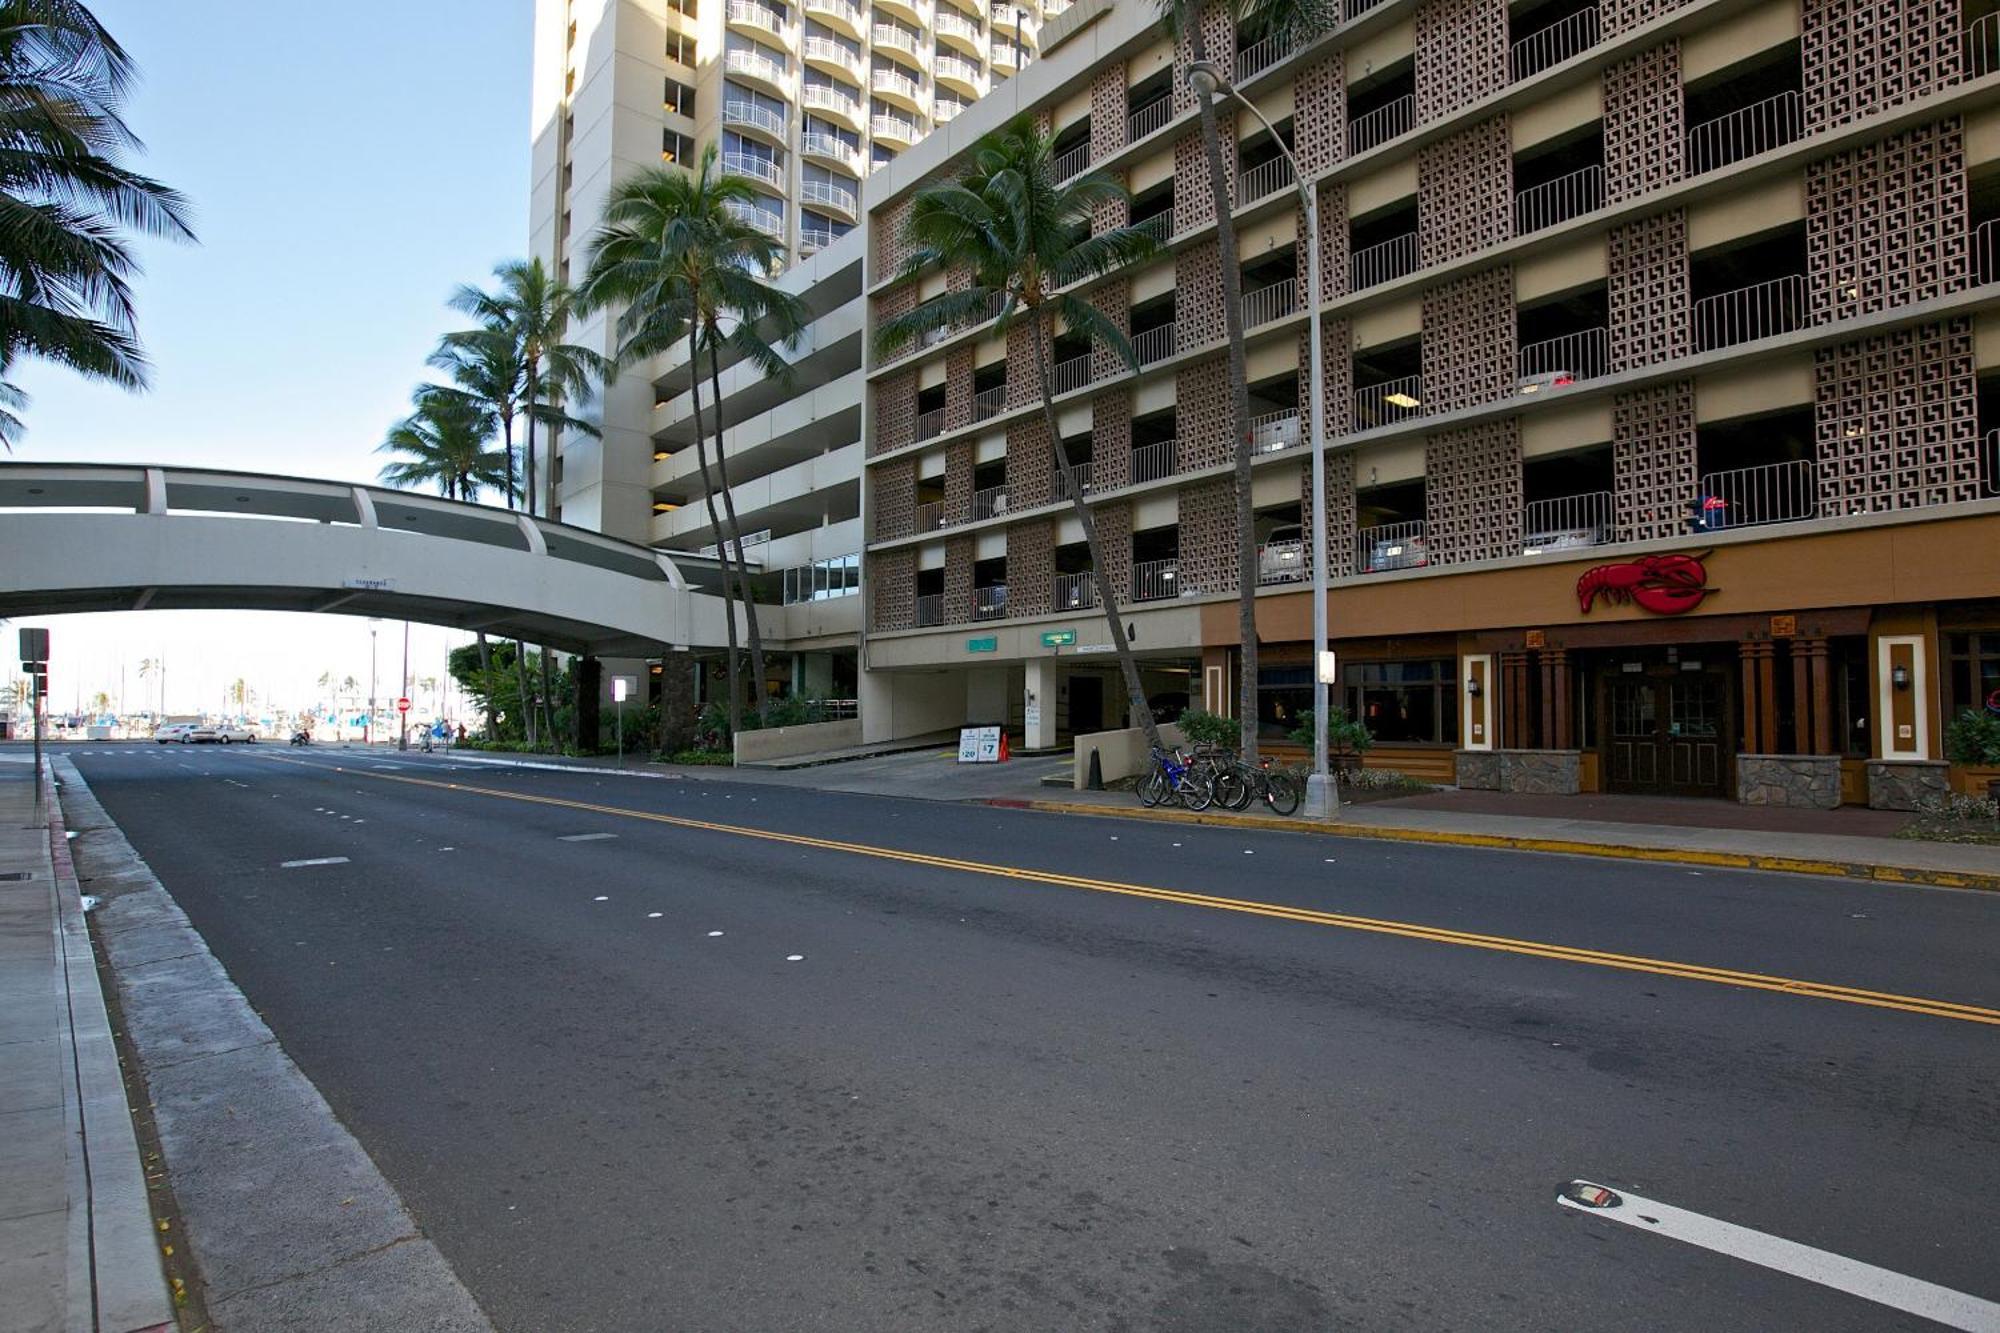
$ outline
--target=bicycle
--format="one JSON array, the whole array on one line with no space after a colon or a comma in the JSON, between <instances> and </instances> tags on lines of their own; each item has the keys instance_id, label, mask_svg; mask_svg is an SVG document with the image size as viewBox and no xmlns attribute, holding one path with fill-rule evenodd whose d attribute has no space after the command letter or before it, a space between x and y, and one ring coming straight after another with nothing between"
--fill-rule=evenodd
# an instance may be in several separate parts
<instances>
[{"instance_id":1,"label":"bicycle","mask_svg":"<svg viewBox=\"0 0 2000 1333\"><path fill-rule=\"evenodd\" d=\"M1229 766L1227 780L1219 779L1216 784L1217 802L1233 812L1247 809L1253 799L1261 799L1276 814L1288 816L1296 812L1302 800L1302 789L1297 779L1285 770L1272 770L1267 757L1254 767L1234 758Z\"/></svg>"},{"instance_id":2,"label":"bicycle","mask_svg":"<svg viewBox=\"0 0 2000 1333\"><path fill-rule=\"evenodd\" d=\"M1174 751L1155 748L1151 751L1152 767L1138 785L1137 792L1142 804L1152 808L1174 800L1192 811L1206 810L1214 798L1212 779L1208 773Z\"/></svg>"}]
</instances>

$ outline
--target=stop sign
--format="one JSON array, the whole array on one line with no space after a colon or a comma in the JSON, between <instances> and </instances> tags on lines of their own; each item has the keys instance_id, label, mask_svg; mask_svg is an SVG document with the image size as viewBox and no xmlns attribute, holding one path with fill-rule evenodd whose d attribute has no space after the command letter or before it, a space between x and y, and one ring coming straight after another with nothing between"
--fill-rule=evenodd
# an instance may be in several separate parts
<instances>
[{"instance_id":1,"label":"stop sign","mask_svg":"<svg viewBox=\"0 0 2000 1333\"><path fill-rule=\"evenodd\" d=\"M410 710L411 702L408 697L399 697L396 701L396 708L399 713L406 713Z\"/></svg>"}]
</instances>

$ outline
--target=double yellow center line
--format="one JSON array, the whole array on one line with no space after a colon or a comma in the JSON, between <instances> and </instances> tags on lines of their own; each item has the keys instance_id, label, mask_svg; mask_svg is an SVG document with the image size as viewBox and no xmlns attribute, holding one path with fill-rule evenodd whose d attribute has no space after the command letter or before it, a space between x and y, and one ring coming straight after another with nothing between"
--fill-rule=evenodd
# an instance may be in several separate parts
<instances>
[{"instance_id":1,"label":"double yellow center line","mask_svg":"<svg viewBox=\"0 0 2000 1333\"><path fill-rule=\"evenodd\" d=\"M1183 891L715 822L570 799L342 767L334 770L398 783L594 813L771 842L1037 884L1111 894L1435 943L1848 1003L2000 1027L2000 1010L1922 997L1867 990L1854 987L1384 919Z\"/></svg>"}]
</instances>

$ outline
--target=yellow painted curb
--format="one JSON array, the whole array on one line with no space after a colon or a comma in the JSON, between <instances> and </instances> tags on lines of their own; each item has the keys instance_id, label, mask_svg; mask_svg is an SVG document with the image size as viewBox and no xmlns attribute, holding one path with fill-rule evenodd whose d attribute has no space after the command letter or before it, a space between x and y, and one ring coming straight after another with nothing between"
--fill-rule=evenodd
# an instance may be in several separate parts
<instances>
[{"instance_id":1,"label":"yellow painted curb","mask_svg":"<svg viewBox=\"0 0 2000 1333\"><path fill-rule=\"evenodd\" d=\"M1213 814L1142 807L1117 807L1077 802L1030 800L1025 808L1046 812L1327 835L1391 841L1551 853L1637 861L1781 872L1866 880L1873 882L2000 892L2000 874L1929 869L1773 855L1664 848L1483 833L1373 826L1338 822L1316 822L1262 815Z\"/></svg>"}]
</instances>

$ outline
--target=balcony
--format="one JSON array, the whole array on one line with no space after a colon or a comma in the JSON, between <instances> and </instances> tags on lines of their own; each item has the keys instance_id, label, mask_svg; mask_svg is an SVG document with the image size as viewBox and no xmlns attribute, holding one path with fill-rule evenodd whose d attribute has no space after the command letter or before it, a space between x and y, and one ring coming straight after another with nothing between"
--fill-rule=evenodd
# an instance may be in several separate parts
<instances>
[{"instance_id":1,"label":"balcony","mask_svg":"<svg viewBox=\"0 0 2000 1333\"><path fill-rule=\"evenodd\" d=\"M1425 541L1426 523L1419 520L1365 527L1357 532L1356 570L1364 574L1423 567L1428 564Z\"/></svg>"},{"instance_id":2,"label":"balcony","mask_svg":"<svg viewBox=\"0 0 2000 1333\"><path fill-rule=\"evenodd\" d=\"M1131 478L1134 483L1148 483L1165 479L1177 473L1177 444L1173 439L1133 448L1131 452Z\"/></svg>"},{"instance_id":3,"label":"balcony","mask_svg":"<svg viewBox=\"0 0 2000 1333\"><path fill-rule=\"evenodd\" d=\"M943 433L946 411L943 407L917 414L914 430L914 440L921 441L937 437Z\"/></svg>"},{"instance_id":4,"label":"balcony","mask_svg":"<svg viewBox=\"0 0 2000 1333\"><path fill-rule=\"evenodd\" d=\"M725 208L734 219L773 238L782 239L784 229L782 213L754 206L739 200L725 200Z\"/></svg>"},{"instance_id":5,"label":"balcony","mask_svg":"<svg viewBox=\"0 0 2000 1333\"><path fill-rule=\"evenodd\" d=\"M1290 40L1276 33L1265 37L1237 53L1235 65L1235 81L1240 83L1251 78L1274 65L1292 50Z\"/></svg>"},{"instance_id":6,"label":"balcony","mask_svg":"<svg viewBox=\"0 0 2000 1333\"><path fill-rule=\"evenodd\" d=\"M901 117L882 115L873 115L870 121L871 134L878 139L897 141L905 145L915 144L923 135L923 131L916 121Z\"/></svg>"},{"instance_id":7,"label":"balcony","mask_svg":"<svg viewBox=\"0 0 2000 1333\"><path fill-rule=\"evenodd\" d=\"M970 521L978 521L998 517L1007 512L1008 504L1007 488L1004 484L980 489L973 493L970 504Z\"/></svg>"},{"instance_id":8,"label":"balcony","mask_svg":"<svg viewBox=\"0 0 2000 1333\"><path fill-rule=\"evenodd\" d=\"M1350 157L1359 155L1412 130L1414 126L1414 94L1408 94L1349 122L1348 130L1348 153Z\"/></svg>"},{"instance_id":9,"label":"balcony","mask_svg":"<svg viewBox=\"0 0 2000 1333\"><path fill-rule=\"evenodd\" d=\"M1052 394L1058 396L1084 388L1091 383L1091 354L1086 352L1054 364L1051 373Z\"/></svg>"},{"instance_id":10,"label":"balcony","mask_svg":"<svg viewBox=\"0 0 2000 1333\"><path fill-rule=\"evenodd\" d=\"M911 109L920 109L922 105L922 91L915 79L898 70L875 68L870 72L869 85L876 94L899 99L908 104Z\"/></svg>"},{"instance_id":11,"label":"balcony","mask_svg":"<svg viewBox=\"0 0 2000 1333\"><path fill-rule=\"evenodd\" d=\"M1296 278L1286 278L1242 296L1243 324L1246 330L1264 325L1286 317L1296 312L1298 308Z\"/></svg>"},{"instance_id":12,"label":"balcony","mask_svg":"<svg viewBox=\"0 0 2000 1333\"><path fill-rule=\"evenodd\" d=\"M1422 397L1422 375L1410 375L1356 389L1354 430L1359 432L1414 418L1423 414Z\"/></svg>"},{"instance_id":13,"label":"balcony","mask_svg":"<svg viewBox=\"0 0 2000 1333\"><path fill-rule=\"evenodd\" d=\"M836 115L858 128L862 122L861 106L858 99L833 87L814 84L802 88L801 99L804 106L811 109Z\"/></svg>"},{"instance_id":14,"label":"balcony","mask_svg":"<svg viewBox=\"0 0 2000 1333\"><path fill-rule=\"evenodd\" d=\"M913 530L918 533L933 531L947 526L949 521L946 516L945 504L942 500L926 502L914 507Z\"/></svg>"},{"instance_id":15,"label":"balcony","mask_svg":"<svg viewBox=\"0 0 2000 1333\"><path fill-rule=\"evenodd\" d=\"M1966 26L1964 78L1975 79L2000 71L2000 13L1992 13L1974 20Z\"/></svg>"},{"instance_id":16,"label":"balcony","mask_svg":"<svg viewBox=\"0 0 2000 1333\"><path fill-rule=\"evenodd\" d=\"M913 60L917 58L918 40L916 35L894 25L877 22L871 27L871 40L874 47L878 49L899 52L909 55Z\"/></svg>"},{"instance_id":17,"label":"balcony","mask_svg":"<svg viewBox=\"0 0 2000 1333\"><path fill-rule=\"evenodd\" d=\"M1531 556L1604 544L1612 539L1614 510L1612 492L1599 491L1526 503L1523 512L1523 555Z\"/></svg>"},{"instance_id":18,"label":"balcony","mask_svg":"<svg viewBox=\"0 0 2000 1333\"><path fill-rule=\"evenodd\" d=\"M859 148L833 135L816 132L807 132L802 137L799 151L806 156L833 162L859 175L861 169L861 156Z\"/></svg>"},{"instance_id":19,"label":"balcony","mask_svg":"<svg viewBox=\"0 0 2000 1333\"><path fill-rule=\"evenodd\" d=\"M1387 2L1387 0L1342 0L1341 10L1344 22L1351 22L1366 13Z\"/></svg>"},{"instance_id":20,"label":"balcony","mask_svg":"<svg viewBox=\"0 0 2000 1333\"><path fill-rule=\"evenodd\" d=\"M1007 586L1002 584L973 588L973 620L977 622L1004 619L1007 614Z\"/></svg>"},{"instance_id":21,"label":"balcony","mask_svg":"<svg viewBox=\"0 0 2000 1333\"><path fill-rule=\"evenodd\" d=\"M918 628L941 626L944 622L944 599L942 594L919 595L915 599L915 608L914 623Z\"/></svg>"},{"instance_id":22,"label":"balcony","mask_svg":"<svg viewBox=\"0 0 2000 1333\"><path fill-rule=\"evenodd\" d=\"M1171 216L1169 212L1161 212L1131 223L1133 229L1151 238L1156 244L1165 245L1169 238L1171 225Z\"/></svg>"},{"instance_id":23,"label":"balcony","mask_svg":"<svg viewBox=\"0 0 2000 1333\"><path fill-rule=\"evenodd\" d=\"M749 130L772 140L781 145L785 142L787 132L786 119L783 114L770 108L740 100L725 100L721 118L724 125Z\"/></svg>"},{"instance_id":24,"label":"balcony","mask_svg":"<svg viewBox=\"0 0 2000 1333\"><path fill-rule=\"evenodd\" d=\"M1302 443L1301 418L1297 409L1284 409L1255 416L1250 419L1251 450L1258 454L1274 452L1297 447Z\"/></svg>"},{"instance_id":25,"label":"balcony","mask_svg":"<svg viewBox=\"0 0 2000 1333\"><path fill-rule=\"evenodd\" d=\"M1600 39L1599 11L1593 6L1578 11L1513 43L1510 49L1510 75L1513 82L1522 81L1563 62L1596 45Z\"/></svg>"},{"instance_id":26,"label":"balcony","mask_svg":"<svg viewBox=\"0 0 2000 1333\"><path fill-rule=\"evenodd\" d=\"M1142 366L1154 364L1166 359L1175 353L1176 323L1170 322L1141 332L1132 336L1131 345L1136 361Z\"/></svg>"},{"instance_id":27,"label":"balcony","mask_svg":"<svg viewBox=\"0 0 2000 1333\"><path fill-rule=\"evenodd\" d=\"M859 83L863 76L863 65L859 54L838 42L825 37L809 36L803 40L801 52L806 63L832 67Z\"/></svg>"},{"instance_id":28,"label":"balcony","mask_svg":"<svg viewBox=\"0 0 2000 1333\"><path fill-rule=\"evenodd\" d=\"M801 256L811 255L831 245L839 238L840 234L829 227L818 226L809 223L800 225L799 248Z\"/></svg>"},{"instance_id":29,"label":"balcony","mask_svg":"<svg viewBox=\"0 0 2000 1333\"><path fill-rule=\"evenodd\" d=\"M1802 131L1802 97L1797 91L1787 91L1692 127L1686 134L1686 174L1699 175L1775 150L1798 139Z\"/></svg>"},{"instance_id":30,"label":"balcony","mask_svg":"<svg viewBox=\"0 0 2000 1333\"><path fill-rule=\"evenodd\" d=\"M1131 144L1164 127L1172 120L1172 98L1169 93L1133 111L1128 115L1126 127L1126 143Z\"/></svg>"},{"instance_id":31,"label":"balcony","mask_svg":"<svg viewBox=\"0 0 2000 1333\"><path fill-rule=\"evenodd\" d=\"M1093 574L1084 572L1080 573L1057 573L1052 576L1052 610L1060 612L1093 608L1099 604Z\"/></svg>"},{"instance_id":32,"label":"balcony","mask_svg":"<svg viewBox=\"0 0 2000 1333\"><path fill-rule=\"evenodd\" d=\"M1016 72L1025 63L1026 55L1025 49L1017 53L1012 42L996 38L992 41L989 58L992 66L997 69L1004 68Z\"/></svg>"},{"instance_id":33,"label":"balcony","mask_svg":"<svg viewBox=\"0 0 2000 1333\"><path fill-rule=\"evenodd\" d=\"M1177 559L1135 562L1132 571L1132 601L1145 602L1171 599L1179 595Z\"/></svg>"},{"instance_id":34,"label":"balcony","mask_svg":"<svg viewBox=\"0 0 2000 1333\"><path fill-rule=\"evenodd\" d=\"M939 36L966 43L974 54L978 53L984 35L978 23L948 8L940 8L934 17L933 28Z\"/></svg>"},{"instance_id":35,"label":"balcony","mask_svg":"<svg viewBox=\"0 0 2000 1333\"><path fill-rule=\"evenodd\" d=\"M1092 486L1093 464L1089 459L1072 465L1066 471L1058 466L1053 473L1053 496L1059 500L1067 500L1075 497L1089 494Z\"/></svg>"},{"instance_id":36,"label":"balcony","mask_svg":"<svg viewBox=\"0 0 2000 1333\"><path fill-rule=\"evenodd\" d=\"M972 403L972 419L976 422L986 420L999 415L1007 409L1007 386L1002 384L975 393Z\"/></svg>"},{"instance_id":37,"label":"balcony","mask_svg":"<svg viewBox=\"0 0 2000 1333\"><path fill-rule=\"evenodd\" d=\"M1349 260L1352 288L1358 292L1414 273L1418 267L1419 245L1418 233L1414 231L1355 251Z\"/></svg>"},{"instance_id":38,"label":"balcony","mask_svg":"<svg viewBox=\"0 0 2000 1333\"><path fill-rule=\"evenodd\" d=\"M1595 378L1604 374L1608 365L1608 330L1598 327L1525 345L1519 349L1517 371L1523 393L1534 393L1548 387L1565 387L1568 382Z\"/></svg>"},{"instance_id":39,"label":"balcony","mask_svg":"<svg viewBox=\"0 0 2000 1333\"><path fill-rule=\"evenodd\" d=\"M804 0L803 12L824 21L829 20L835 25L845 30L848 35L859 38L863 29L863 19L860 10L848 0Z\"/></svg>"},{"instance_id":40,"label":"balcony","mask_svg":"<svg viewBox=\"0 0 2000 1333\"><path fill-rule=\"evenodd\" d=\"M1237 195L1238 205L1262 199L1293 187L1296 180L1290 160L1281 155L1244 171L1239 178Z\"/></svg>"},{"instance_id":41,"label":"balcony","mask_svg":"<svg viewBox=\"0 0 2000 1333\"><path fill-rule=\"evenodd\" d=\"M1307 547L1302 539L1263 543L1258 549L1258 585L1263 586L1301 582L1310 576L1310 568L1306 560Z\"/></svg>"},{"instance_id":42,"label":"balcony","mask_svg":"<svg viewBox=\"0 0 2000 1333\"><path fill-rule=\"evenodd\" d=\"M1714 472L1701 477L1699 485L1702 523L1706 530L1764 525L1817 518L1819 512L1816 465L1810 458L1773 464Z\"/></svg>"},{"instance_id":43,"label":"balcony","mask_svg":"<svg viewBox=\"0 0 2000 1333\"><path fill-rule=\"evenodd\" d=\"M960 56L951 55L940 52L936 58L934 68L935 78L942 83L948 83L976 97L984 93L984 76L978 65L973 61Z\"/></svg>"},{"instance_id":44,"label":"balcony","mask_svg":"<svg viewBox=\"0 0 2000 1333\"><path fill-rule=\"evenodd\" d=\"M753 29L782 37L786 27L778 15L754 0L729 0L725 10L727 22L732 26Z\"/></svg>"},{"instance_id":45,"label":"balcony","mask_svg":"<svg viewBox=\"0 0 2000 1333\"><path fill-rule=\"evenodd\" d=\"M1594 211L1603 206L1604 191L1602 166L1592 165L1519 192L1515 199L1515 235L1522 236L1551 227Z\"/></svg>"},{"instance_id":46,"label":"balcony","mask_svg":"<svg viewBox=\"0 0 2000 1333\"><path fill-rule=\"evenodd\" d=\"M1090 145L1087 141L1054 157L1053 168L1056 180L1060 182L1067 181L1087 170L1091 162Z\"/></svg>"},{"instance_id":47,"label":"balcony","mask_svg":"<svg viewBox=\"0 0 2000 1333\"><path fill-rule=\"evenodd\" d=\"M785 91L788 72L785 65L763 54L738 48L724 51L724 68L731 73L760 81L779 91Z\"/></svg>"},{"instance_id":48,"label":"balcony","mask_svg":"<svg viewBox=\"0 0 2000 1333\"><path fill-rule=\"evenodd\" d=\"M723 175L743 177L767 186L778 192L783 192L785 180L784 170L773 160L751 154L738 152L725 152L720 156Z\"/></svg>"},{"instance_id":49,"label":"balcony","mask_svg":"<svg viewBox=\"0 0 2000 1333\"><path fill-rule=\"evenodd\" d=\"M1982 222L1974 230L1973 255L1974 281L1982 285L2000 281L2000 220Z\"/></svg>"},{"instance_id":50,"label":"balcony","mask_svg":"<svg viewBox=\"0 0 2000 1333\"><path fill-rule=\"evenodd\" d=\"M857 200L853 190L831 182L807 179L801 182L799 197L801 203L832 209L844 213L851 221L857 216Z\"/></svg>"},{"instance_id":51,"label":"balcony","mask_svg":"<svg viewBox=\"0 0 2000 1333\"><path fill-rule=\"evenodd\" d=\"M1693 313L1695 350L1703 352L1791 332L1804 326L1807 310L1806 278L1800 273L1728 291L1695 302Z\"/></svg>"}]
</instances>

